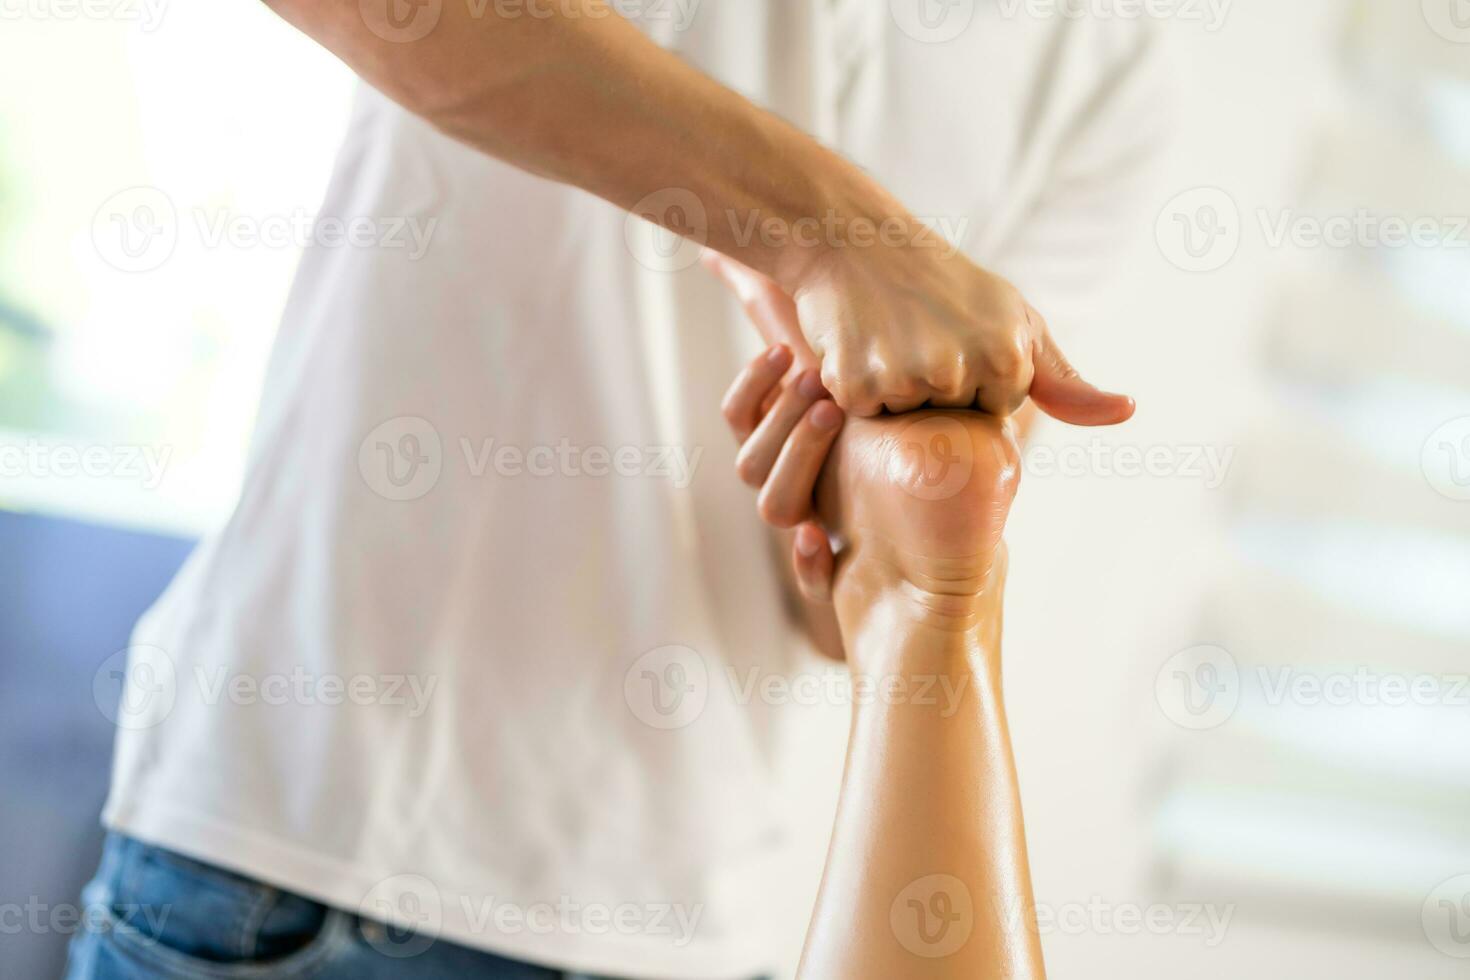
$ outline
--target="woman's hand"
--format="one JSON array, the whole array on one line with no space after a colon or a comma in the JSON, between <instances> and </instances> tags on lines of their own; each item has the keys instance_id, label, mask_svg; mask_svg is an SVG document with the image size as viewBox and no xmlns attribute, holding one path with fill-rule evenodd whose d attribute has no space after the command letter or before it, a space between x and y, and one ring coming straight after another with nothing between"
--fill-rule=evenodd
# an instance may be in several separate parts
<instances>
[{"instance_id":1,"label":"woman's hand","mask_svg":"<svg viewBox=\"0 0 1470 980\"><path fill-rule=\"evenodd\" d=\"M798 585L804 596L815 602L830 602L834 555L827 535L814 519L815 488L826 459L843 426L844 416L822 386L815 368L792 370L794 358L790 348L777 344L761 354L737 378L725 396L723 413L740 447L736 469L742 480L758 490L758 509L765 522L778 529L795 529L791 555Z\"/></svg>"}]
</instances>

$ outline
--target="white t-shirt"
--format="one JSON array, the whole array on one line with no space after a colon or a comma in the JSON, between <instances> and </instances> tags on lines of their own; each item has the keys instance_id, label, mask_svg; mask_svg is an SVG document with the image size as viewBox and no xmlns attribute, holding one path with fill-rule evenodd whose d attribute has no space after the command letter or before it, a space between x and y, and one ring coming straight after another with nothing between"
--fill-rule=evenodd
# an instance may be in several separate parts
<instances>
[{"instance_id":1,"label":"white t-shirt","mask_svg":"<svg viewBox=\"0 0 1470 980\"><path fill-rule=\"evenodd\" d=\"M106 823L113 828L349 909L398 918L459 943L562 968L643 978L734 978L771 967L769 897L782 888L793 818L771 775L783 755L802 751L802 712L749 694L748 679L785 675L806 654L785 613L770 543L733 471L734 446L717 412L722 391L759 343L720 288L667 241L590 195L520 173L446 138L370 89L360 95L321 216L393 222L427 233L427 246L314 247L304 256L274 350L240 502L226 526L203 542L135 632ZM1003 14L1000 4L829 3L825 0L705 0L684 23L689 3L645 4L648 31L711 74L839 147L980 261L1007 272L1064 332L1132 209L1129 194L1158 135L1162 89L1142 25Z\"/></svg>"}]
</instances>

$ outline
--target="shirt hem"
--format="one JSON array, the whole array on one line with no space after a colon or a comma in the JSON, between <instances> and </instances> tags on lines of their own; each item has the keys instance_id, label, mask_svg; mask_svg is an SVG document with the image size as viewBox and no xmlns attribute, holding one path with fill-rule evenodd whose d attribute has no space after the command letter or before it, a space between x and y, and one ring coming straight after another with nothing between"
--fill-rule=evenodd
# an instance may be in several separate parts
<instances>
[{"instance_id":1,"label":"shirt hem","mask_svg":"<svg viewBox=\"0 0 1470 980\"><path fill-rule=\"evenodd\" d=\"M396 872L370 873L308 851L263 832L171 806L151 804L143 809L109 800L102 817L103 824L112 831L201 860L354 914L361 914L363 900ZM729 948L708 944L695 944L673 951L664 943L630 941L618 935L538 931L523 935L488 931L473 924L464 910L497 891L475 893L445 889L436 885L444 914L436 938L508 958L564 971L640 978L644 980L743 980L769 972L772 963Z\"/></svg>"}]
</instances>

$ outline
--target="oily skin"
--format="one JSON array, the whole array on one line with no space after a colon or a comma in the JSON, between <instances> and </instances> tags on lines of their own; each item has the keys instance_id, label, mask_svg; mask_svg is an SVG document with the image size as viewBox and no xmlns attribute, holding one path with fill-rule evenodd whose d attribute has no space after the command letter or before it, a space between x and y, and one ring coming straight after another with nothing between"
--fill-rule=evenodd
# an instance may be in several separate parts
<instances>
[{"instance_id":1,"label":"oily skin","mask_svg":"<svg viewBox=\"0 0 1470 980\"><path fill-rule=\"evenodd\" d=\"M738 465L742 478L760 488L760 507L767 520L799 525L793 544L797 582L806 598L815 638L830 630L828 652L848 658L856 689L880 693L855 699L842 790L819 898L809 930L800 973L802 978L1043 978L1045 974L1035 918L1018 787L1001 692L1002 601L1006 562L1002 533L1020 474L1014 422L966 411L922 411L895 417L845 419L824 397L783 298L756 278L714 259L707 263L737 294L772 346L741 373L725 398L725 415L742 447ZM828 546L828 532L841 542L838 555Z\"/></svg>"},{"instance_id":2,"label":"oily skin","mask_svg":"<svg viewBox=\"0 0 1470 980\"><path fill-rule=\"evenodd\" d=\"M843 409L860 417L930 406L971 407L1008 415L1030 398L1049 414L1076 424L1111 424L1132 413L1131 400L1102 392L1078 377L1047 330L1047 323L1012 284L973 263L928 229L860 168L653 43L602 0L558 0L554 3L442 3L421 32L400 30L375 13L383 5L349 0L265 0L277 13L337 55L374 87L455 139L532 173L581 188L737 260L779 285L794 302L804 343L818 356L822 381Z\"/></svg>"},{"instance_id":3,"label":"oily skin","mask_svg":"<svg viewBox=\"0 0 1470 980\"><path fill-rule=\"evenodd\" d=\"M927 411L896 417L849 420L835 436L816 486L816 515L843 543L832 581L832 606L857 689L880 693L855 699L846 769L822 888L810 928L800 976L819 978L1036 978L1045 976L1034 918L1019 795L1001 694L1000 645L1005 556L1001 533L1018 482L1019 452L1010 422L972 412ZM730 394L734 401L766 397L773 367L787 358L766 354L744 373Z\"/></svg>"}]
</instances>

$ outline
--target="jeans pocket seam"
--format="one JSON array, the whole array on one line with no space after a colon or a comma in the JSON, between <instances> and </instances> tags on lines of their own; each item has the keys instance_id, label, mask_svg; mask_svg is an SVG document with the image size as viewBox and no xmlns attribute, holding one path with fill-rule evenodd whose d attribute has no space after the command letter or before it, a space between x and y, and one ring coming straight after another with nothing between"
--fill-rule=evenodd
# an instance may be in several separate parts
<instances>
[{"instance_id":1,"label":"jeans pocket seam","mask_svg":"<svg viewBox=\"0 0 1470 980\"><path fill-rule=\"evenodd\" d=\"M240 918L238 941L238 951L241 956L248 958L256 956L259 944L259 932L279 896L278 890L268 884L262 886Z\"/></svg>"},{"instance_id":2,"label":"jeans pocket seam","mask_svg":"<svg viewBox=\"0 0 1470 980\"><path fill-rule=\"evenodd\" d=\"M319 972L332 955L344 947L349 938L346 913L330 907L321 928L306 945L284 956L261 962L219 963L192 956L143 933L109 912L107 934L120 954L180 980L278 980L283 977L293 980L306 980Z\"/></svg>"}]
</instances>

